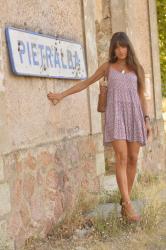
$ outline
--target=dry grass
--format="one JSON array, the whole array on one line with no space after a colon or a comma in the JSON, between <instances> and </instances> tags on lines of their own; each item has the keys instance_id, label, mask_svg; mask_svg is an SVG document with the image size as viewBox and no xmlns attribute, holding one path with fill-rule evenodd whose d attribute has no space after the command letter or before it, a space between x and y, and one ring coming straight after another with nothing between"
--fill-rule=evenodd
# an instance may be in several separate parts
<instances>
[{"instance_id":1,"label":"dry grass","mask_svg":"<svg viewBox=\"0 0 166 250\"><path fill-rule=\"evenodd\" d=\"M142 211L142 221L138 224L130 224L120 218L116 208L105 220L103 217L99 216L93 219L86 219L83 213L95 207L100 203L109 201L117 203L119 202L120 195L118 191L111 194L107 193L100 195L96 195L92 194L88 196L83 193L78 197L78 202L76 208L73 213L66 216L60 224L54 226L52 231L46 240L36 239L32 239L30 243L25 246L24 250L40 249L38 250L50 250L54 249L60 250L75 249L75 246L82 246L86 249L90 250L133 249L163 249L163 239L160 243L160 235L164 235L163 230L163 223L166 216L166 203L161 198L159 194L161 190L166 190L166 184L164 180L164 174L157 176L150 172L145 172L138 176L138 179L134 186L132 194L132 199L141 199L146 197L147 202ZM82 229L88 227L94 228L93 229L86 239L73 240L72 237L76 229ZM146 248L147 244L159 246L161 242L161 248ZM155 243L151 238L151 234L155 239ZM34 246L40 246L40 248L32 248ZM155 231L159 234L154 234ZM125 247L123 246L125 241Z\"/></svg>"}]
</instances>

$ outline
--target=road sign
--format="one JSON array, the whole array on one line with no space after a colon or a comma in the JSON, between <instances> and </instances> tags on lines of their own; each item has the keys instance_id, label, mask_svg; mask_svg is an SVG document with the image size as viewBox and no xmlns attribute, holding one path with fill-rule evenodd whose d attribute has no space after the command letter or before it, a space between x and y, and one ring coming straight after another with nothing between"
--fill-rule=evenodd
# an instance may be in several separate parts
<instances>
[{"instance_id":1,"label":"road sign","mask_svg":"<svg viewBox=\"0 0 166 250\"><path fill-rule=\"evenodd\" d=\"M25 30L18 29L11 27L7 27L5 31L6 31L7 44L8 44L10 60L13 72L18 75L32 76L45 77L56 78L79 79L83 79L87 78L86 68L85 64L84 53L82 46L78 43L68 40L57 37L45 35Z\"/></svg>"}]
</instances>

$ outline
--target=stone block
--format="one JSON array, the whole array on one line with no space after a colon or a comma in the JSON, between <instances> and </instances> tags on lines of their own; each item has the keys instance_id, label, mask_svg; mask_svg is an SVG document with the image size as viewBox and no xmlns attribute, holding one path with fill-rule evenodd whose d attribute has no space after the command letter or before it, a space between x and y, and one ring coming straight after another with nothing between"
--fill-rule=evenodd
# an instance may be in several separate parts
<instances>
[{"instance_id":1,"label":"stone block","mask_svg":"<svg viewBox=\"0 0 166 250\"><path fill-rule=\"evenodd\" d=\"M11 208L10 199L10 192L9 187L7 183L3 183L5 184L0 184L0 216L2 216L10 212Z\"/></svg>"},{"instance_id":2,"label":"stone block","mask_svg":"<svg viewBox=\"0 0 166 250\"><path fill-rule=\"evenodd\" d=\"M8 233L10 237L14 238L19 234L20 230L22 227L22 223L21 216L19 212L16 212L12 211L12 213L11 213L9 218L7 227Z\"/></svg>"},{"instance_id":3,"label":"stone block","mask_svg":"<svg viewBox=\"0 0 166 250\"><path fill-rule=\"evenodd\" d=\"M55 170L53 169L51 169L47 174L46 179L46 183L47 187L53 189L57 189L58 187L58 176Z\"/></svg>"},{"instance_id":4,"label":"stone block","mask_svg":"<svg viewBox=\"0 0 166 250\"><path fill-rule=\"evenodd\" d=\"M93 139L94 139L96 147L96 151L97 153L102 152L104 151L103 140L103 134L98 134L96 135L95 135Z\"/></svg>"},{"instance_id":5,"label":"stone block","mask_svg":"<svg viewBox=\"0 0 166 250\"><path fill-rule=\"evenodd\" d=\"M0 220L0 249L3 250L1 249L6 250L14 250L14 241L8 237L7 229L7 225L6 220L2 220L1 222Z\"/></svg>"},{"instance_id":6,"label":"stone block","mask_svg":"<svg viewBox=\"0 0 166 250\"><path fill-rule=\"evenodd\" d=\"M102 186L103 190L110 192L115 191L118 189L117 181L116 180L116 176L114 175L110 175L108 176L104 176L104 178L103 178L101 186Z\"/></svg>"},{"instance_id":7,"label":"stone block","mask_svg":"<svg viewBox=\"0 0 166 250\"><path fill-rule=\"evenodd\" d=\"M27 173L24 178L23 183L23 190L24 196L27 200L28 201L30 200L34 192L35 186L35 177L28 173Z\"/></svg>"},{"instance_id":8,"label":"stone block","mask_svg":"<svg viewBox=\"0 0 166 250\"><path fill-rule=\"evenodd\" d=\"M3 181L4 177L3 165L3 161L1 157L0 158L0 181Z\"/></svg>"},{"instance_id":9,"label":"stone block","mask_svg":"<svg viewBox=\"0 0 166 250\"><path fill-rule=\"evenodd\" d=\"M105 162L104 153L100 153L96 154L96 166L97 176L101 175L105 173Z\"/></svg>"}]
</instances>

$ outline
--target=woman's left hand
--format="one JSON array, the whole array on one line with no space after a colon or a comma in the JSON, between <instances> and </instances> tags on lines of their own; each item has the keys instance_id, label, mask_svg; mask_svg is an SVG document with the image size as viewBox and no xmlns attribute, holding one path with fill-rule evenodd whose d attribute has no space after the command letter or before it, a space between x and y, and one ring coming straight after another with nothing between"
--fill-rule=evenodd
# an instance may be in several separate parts
<instances>
[{"instance_id":1,"label":"woman's left hand","mask_svg":"<svg viewBox=\"0 0 166 250\"><path fill-rule=\"evenodd\" d=\"M145 125L147 133L147 138L149 141L149 139L152 135L152 129L148 120L147 122L146 120Z\"/></svg>"}]
</instances>

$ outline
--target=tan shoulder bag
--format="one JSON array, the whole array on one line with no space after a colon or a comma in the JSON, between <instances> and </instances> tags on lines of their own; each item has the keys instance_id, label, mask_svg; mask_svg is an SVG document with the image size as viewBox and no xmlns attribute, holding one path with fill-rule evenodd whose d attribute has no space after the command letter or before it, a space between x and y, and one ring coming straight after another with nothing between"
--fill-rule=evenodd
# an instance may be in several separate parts
<instances>
[{"instance_id":1,"label":"tan shoulder bag","mask_svg":"<svg viewBox=\"0 0 166 250\"><path fill-rule=\"evenodd\" d=\"M100 112L105 112L107 101L107 93L108 85L107 87L108 83L108 75L109 67L108 67L103 78L99 81L100 88L100 92L98 98L98 102L97 111Z\"/></svg>"}]
</instances>

